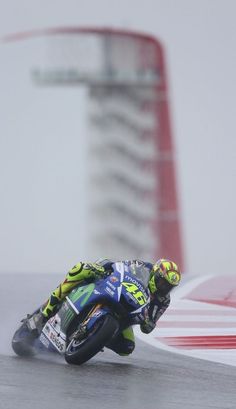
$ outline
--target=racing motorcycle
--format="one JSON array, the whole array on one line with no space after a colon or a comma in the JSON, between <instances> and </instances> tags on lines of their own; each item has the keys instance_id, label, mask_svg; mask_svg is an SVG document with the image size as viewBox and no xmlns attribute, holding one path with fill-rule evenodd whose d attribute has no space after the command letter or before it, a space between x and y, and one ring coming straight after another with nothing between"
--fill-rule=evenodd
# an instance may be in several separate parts
<instances>
[{"instance_id":1,"label":"racing motorcycle","mask_svg":"<svg viewBox=\"0 0 236 409\"><path fill-rule=\"evenodd\" d=\"M144 265L123 263L118 262L113 264L113 273L104 278L85 285L76 287L71 292L61 304L58 310L45 324L39 334L29 330L28 321L34 315L32 314L23 320L21 325L14 335L12 341L12 347L15 353L21 356L31 356L44 351L61 354L69 364L79 365L89 360L109 344L121 331L131 325L141 324L148 317L148 305L150 301L150 295L148 287L149 273Z\"/></svg>"}]
</instances>

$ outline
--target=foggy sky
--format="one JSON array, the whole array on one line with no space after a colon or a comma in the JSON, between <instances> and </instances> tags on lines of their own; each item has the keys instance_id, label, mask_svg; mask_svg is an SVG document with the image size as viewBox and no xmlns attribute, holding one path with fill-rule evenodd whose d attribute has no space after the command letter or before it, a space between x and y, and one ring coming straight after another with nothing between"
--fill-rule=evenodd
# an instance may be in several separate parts
<instances>
[{"instance_id":1,"label":"foggy sky","mask_svg":"<svg viewBox=\"0 0 236 409\"><path fill-rule=\"evenodd\" d=\"M0 36L10 33L44 27L74 25L105 26L138 30L149 33L159 38L165 47L168 72L172 126L176 149L176 158L186 260L186 270L192 273L220 273L225 272L234 273L234 267L229 270L227 261L234 258L234 214L236 206L235 178L236 174L235 104L236 86L235 76L236 68L236 27L235 22L236 4L234 0L152 0L125 0L113 1L109 0L89 1L74 0L26 1L0 0ZM0 105L5 103L1 94ZM51 269L56 265L52 261Z\"/></svg>"}]
</instances>

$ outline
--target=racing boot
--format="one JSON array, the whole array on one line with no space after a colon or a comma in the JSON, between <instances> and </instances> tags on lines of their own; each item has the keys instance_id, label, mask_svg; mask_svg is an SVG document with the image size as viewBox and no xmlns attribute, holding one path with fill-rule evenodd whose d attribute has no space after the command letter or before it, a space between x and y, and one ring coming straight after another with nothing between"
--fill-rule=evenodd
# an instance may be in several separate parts
<instances>
[{"instance_id":1,"label":"racing boot","mask_svg":"<svg viewBox=\"0 0 236 409\"><path fill-rule=\"evenodd\" d=\"M40 311L32 315L28 315L26 319L25 320L27 327L32 334L33 335L36 337L38 337L39 336L41 332L43 327L47 321L49 319Z\"/></svg>"}]
</instances>

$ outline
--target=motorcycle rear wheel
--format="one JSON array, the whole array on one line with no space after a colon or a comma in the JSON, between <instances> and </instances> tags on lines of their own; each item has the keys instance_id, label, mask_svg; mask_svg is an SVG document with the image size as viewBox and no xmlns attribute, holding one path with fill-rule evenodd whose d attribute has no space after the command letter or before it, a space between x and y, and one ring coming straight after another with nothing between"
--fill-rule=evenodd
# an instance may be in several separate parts
<instances>
[{"instance_id":1,"label":"motorcycle rear wheel","mask_svg":"<svg viewBox=\"0 0 236 409\"><path fill-rule=\"evenodd\" d=\"M15 333L12 340L12 348L17 355L25 357L30 357L36 354L33 348L33 343L35 339L36 338L34 333L30 333L25 323L23 323L20 327Z\"/></svg>"},{"instance_id":2,"label":"motorcycle rear wheel","mask_svg":"<svg viewBox=\"0 0 236 409\"><path fill-rule=\"evenodd\" d=\"M80 341L73 339L71 340L66 349L65 355L65 359L67 363L76 365L80 365L87 361L97 354L112 338L115 333L119 328L119 324L117 320L111 315L107 314L107 315L101 317L90 330L87 335L86 338Z\"/></svg>"}]
</instances>

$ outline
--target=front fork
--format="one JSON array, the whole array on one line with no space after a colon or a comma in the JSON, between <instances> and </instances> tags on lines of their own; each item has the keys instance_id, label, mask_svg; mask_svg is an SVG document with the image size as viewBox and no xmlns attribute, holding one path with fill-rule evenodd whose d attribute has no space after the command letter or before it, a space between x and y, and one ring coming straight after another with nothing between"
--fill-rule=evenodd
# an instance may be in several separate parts
<instances>
[{"instance_id":1,"label":"front fork","mask_svg":"<svg viewBox=\"0 0 236 409\"><path fill-rule=\"evenodd\" d=\"M80 323L77 329L69 338L70 342L73 339L80 341L84 339L87 335L89 331L93 326L97 320L97 319L103 315L107 314L107 309L101 304L95 304L97 305L93 306L81 324Z\"/></svg>"}]
</instances>

